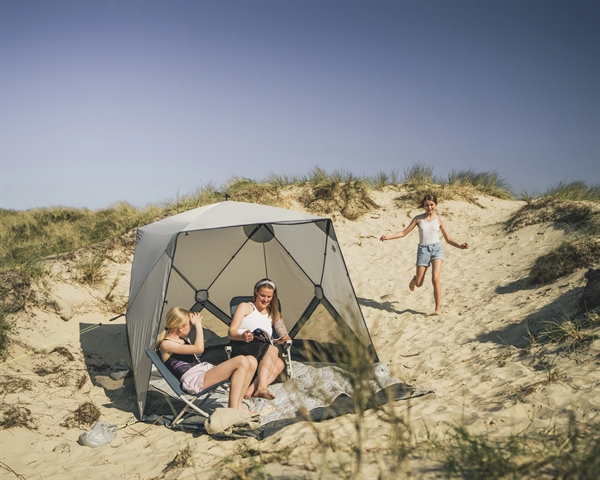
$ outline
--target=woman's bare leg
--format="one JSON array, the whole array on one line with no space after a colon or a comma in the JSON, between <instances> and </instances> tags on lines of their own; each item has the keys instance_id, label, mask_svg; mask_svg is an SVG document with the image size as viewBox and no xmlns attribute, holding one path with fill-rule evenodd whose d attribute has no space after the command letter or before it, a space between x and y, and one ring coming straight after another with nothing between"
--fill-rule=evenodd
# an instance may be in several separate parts
<instances>
[{"instance_id":1,"label":"woman's bare leg","mask_svg":"<svg viewBox=\"0 0 600 480\"><path fill-rule=\"evenodd\" d=\"M243 396L252 378L256 369L256 361L252 362L245 356L237 356L218 365L207 372L204 378L203 388L206 388L219 382L230 378L229 408L243 409L242 404Z\"/></svg>"},{"instance_id":2,"label":"woman's bare leg","mask_svg":"<svg viewBox=\"0 0 600 480\"><path fill-rule=\"evenodd\" d=\"M434 259L432 262L432 280L434 297L435 305L435 313L441 313L442 288L441 285L441 274L443 262L441 259Z\"/></svg>"},{"instance_id":3,"label":"woman's bare leg","mask_svg":"<svg viewBox=\"0 0 600 480\"><path fill-rule=\"evenodd\" d=\"M277 347L271 345L264 356L261 360L258 367L257 377L255 381L256 386L252 395L255 397L261 397L269 399L275 398L273 394L267 388L277 377L283 370L285 365L279 357L279 352Z\"/></svg>"}]
</instances>

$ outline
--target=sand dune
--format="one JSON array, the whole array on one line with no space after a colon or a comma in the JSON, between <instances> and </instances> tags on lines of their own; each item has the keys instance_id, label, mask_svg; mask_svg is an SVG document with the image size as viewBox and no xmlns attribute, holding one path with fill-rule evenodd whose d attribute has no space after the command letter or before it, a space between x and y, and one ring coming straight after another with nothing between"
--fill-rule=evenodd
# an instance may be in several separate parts
<instances>
[{"instance_id":1,"label":"sand dune","mask_svg":"<svg viewBox=\"0 0 600 480\"><path fill-rule=\"evenodd\" d=\"M600 343L597 339L582 349L570 351L552 344L531 345L529 332L538 332L544 321L563 318L565 312L574 310L585 283L583 269L554 283L533 288L526 286L527 271L536 257L564 240L566 232L548 223L525 227L507 234L503 224L523 203L480 197L478 205L453 200L441 203L437 211L446 218L451 237L470 244L468 251L445 246L443 274L443 316L429 316L434 307L429 274L422 288L410 293L408 284L414 272L417 232L403 239L380 243L379 236L401 230L421 210L397 206L398 191L390 189L372 194L380 208L353 222L334 214L333 218L343 253L379 357L400 380L435 393L395 404L396 413L408 415L417 440L446 435L452 425L464 425L476 434L486 432L499 436L552 428L568 423L570 411L578 422L597 425L600 400L598 393ZM22 425L1 430L1 478L106 478L222 478L230 472L223 465L223 458L239 458L240 444L262 451L264 473L291 478L338 478L349 460L347 449L319 447L325 437L342 445L355 435L353 414L312 425L300 421L263 440L224 441L139 423L120 429L115 441L97 450L78 445L77 438L90 426L78 425L72 413L89 401L98 407L103 421L124 425L134 414L132 379L113 380L108 376L118 359L128 360L124 317L107 322L121 312L127 297L131 255L113 255L105 282L98 289L77 284L72 259L50 260L52 275L37 290L35 303L12 317L17 326L10 358L17 358L0 369L3 384L2 405L22 408ZM390 431L373 411L365 416L365 452L364 478L375 478L378 473L393 479L389 464L378 463L378 453L388 448ZM419 478L443 478L433 459L413 455L405 467ZM168 465L186 447L191 446L187 467L168 470ZM43 349L43 353L25 355L32 349ZM81 335L81 329L103 323Z\"/></svg>"}]
</instances>

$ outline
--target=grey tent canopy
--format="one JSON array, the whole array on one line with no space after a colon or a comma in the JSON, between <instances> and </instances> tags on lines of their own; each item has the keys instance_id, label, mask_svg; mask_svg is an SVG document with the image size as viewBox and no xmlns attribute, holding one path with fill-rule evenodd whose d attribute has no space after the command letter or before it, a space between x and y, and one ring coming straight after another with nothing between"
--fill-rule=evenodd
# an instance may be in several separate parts
<instances>
[{"instance_id":1,"label":"grey tent canopy","mask_svg":"<svg viewBox=\"0 0 600 480\"><path fill-rule=\"evenodd\" d=\"M276 284L284 321L296 347L311 341L327 345L340 339L339 331L355 335L377 361L376 354L359 305L330 219L263 205L227 201L198 208L161 220L138 229L131 275L126 323L140 419L143 414L152 366L144 352L153 346L159 332L163 328L167 311L175 305L194 311L202 311L206 346L220 350L227 341L227 330L231 320L229 304L233 296L252 295L255 282L264 277L272 279Z\"/></svg>"}]
</instances>

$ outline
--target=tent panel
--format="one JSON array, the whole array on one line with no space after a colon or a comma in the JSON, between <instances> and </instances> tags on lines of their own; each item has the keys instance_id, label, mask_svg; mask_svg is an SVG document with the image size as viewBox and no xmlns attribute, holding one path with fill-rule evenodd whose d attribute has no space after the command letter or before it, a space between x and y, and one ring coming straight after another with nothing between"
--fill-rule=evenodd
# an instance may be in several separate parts
<instances>
[{"instance_id":1,"label":"tent panel","mask_svg":"<svg viewBox=\"0 0 600 480\"><path fill-rule=\"evenodd\" d=\"M260 279L266 276L266 268L263 248L263 244L249 241L245 244L243 248L233 259L214 282L209 291L209 297L210 301L223 311L228 313L231 299L236 296L245 295L252 295L254 284Z\"/></svg>"},{"instance_id":2,"label":"tent panel","mask_svg":"<svg viewBox=\"0 0 600 480\"><path fill-rule=\"evenodd\" d=\"M322 287L326 298L345 321L351 329L364 345L370 345L372 342L363 316L355 294L338 244L330 239L325 265Z\"/></svg>"},{"instance_id":3,"label":"tent panel","mask_svg":"<svg viewBox=\"0 0 600 480\"><path fill-rule=\"evenodd\" d=\"M159 327L159 331L165 326L166 316L170 308L177 306L190 310L196 305L195 292L183 278L174 270L172 270L167 291L165 308L163 310ZM206 309L202 309L200 312L202 316L202 324L204 331L205 346L221 345L230 342L227 338L228 326ZM198 307L193 310L197 311L202 307Z\"/></svg>"},{"instance_id":4,"label":"tent panel","mask_svg":"<svg viewBox=\"0 0 600 480\"><path fill-rule=\"evenodd\" d=\"M294 340L306 340L315 341L321 343L336 343L342 336L341 329L337 323L324 306L320 304L299 331Z\"/></svg>"},{"instance_id":5,"label":"tent panel","mask_svg":"<svg viewBox=\"0 0 600 480\"><path fill-rule=\"evenodd\" d=\"M168 247L174 235L170 233L163 234L146 231L146 226L137 230L137 237L134 256L131 273L128 304L130 305L135 299L139 290L150 272L155 266Z\"/></svg>"},{"instance_id":6,"label":"tent panel","mask_svg":"<svg viewBox=\"0 0 600 480\"><path fill-rule=\"evenodd\" d=\"M300 316L314 297L314 286L312 282L289 254L280 246L278 242L269 242L265 248L269 278L273 280L277 287L277 291L282 307L282 316L288 332L294 327Z\"/></svg>"},{"instance_id":7,"label":"tent panel","mask_svg":"<svg viewBox=\"0 0 600 480\"><path fill-rule=\"evenodd\" d=\"M139 290L134 304L129 306L126 317L126 322L130 353L134 376L134 382L137 394L137 401L140 417L142 417L151 369L151 363L145 354L145 349L150 348L154 345L159 327L159 323L163 305L163 301L171 260L165 252L148 275L146 280Z\"/></svg>"},{"instance_id":8,"label":"tent panel","mask_svg":"<svg viewBox=\"0 0 600 480\"><path fill-rule=\"evenodd\" d=\"M191 283L197 290L207 289L240 248L248 239L242 226L221 229L186 232L178 235L174 261L174 265Z\"/></svg>"},{"instance_id":9,"label":"tent panel","mask_svg":"<svg viewBox=\"0 0 600 480\"><path fill-rule=\"evenodd\" d=\"M165 297L165 306L160 319L159 329L164 328L165 324L166 315L169 309L177 306L187 309L191 309L196 302L195 297L195 290L181 277L175 269L171 270L171 274Z\"/></svg>"},{"instance_id":10,"label":"tent panel","mask_svg":"<svg viewBox=\"0 0 600 480\"><path fill-rule=\"evenodd\" d=\"M209 210L203 210L200 215L196 215L196 218L185 227L185 231L208 229L243 225L267 223L288 223L308 222L320 219L320 217L300 212L269 206L243 202L236 202L228 201L216 204ZM197 211L207 207L203 207Z\"/></svg>"},{"instance_id":11,"label":"tent panel","mask_svg":"<svg viewBox=\"0 0 600 480\"><path fill-rule=\"evenodd\" d=\"M219 345L223 346L229 344L228 333L228 325L226 324L206 309L204 309L199 312L202 316L202 323L204 335L205 345L206 348Z\"/></svg>"},{"instance_id":12,"label":"tent panel","mask_svg":"<svg viewBox=\"0 0 600 480\"><path fill-rule=\"evenodd\" d=\"M275 235L279 241L306 273L314 284L320 284L324 261L324 254L326 246L327 235L324 232L314 221L310 223L289 225L273 225Z\"/></svg>"}]
</instances>

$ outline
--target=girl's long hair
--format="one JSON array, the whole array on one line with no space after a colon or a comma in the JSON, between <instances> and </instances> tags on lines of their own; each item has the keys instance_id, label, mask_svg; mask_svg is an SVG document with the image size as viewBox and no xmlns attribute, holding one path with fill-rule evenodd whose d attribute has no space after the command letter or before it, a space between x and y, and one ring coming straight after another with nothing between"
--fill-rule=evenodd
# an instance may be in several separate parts
<instances>
[{"instance_id":1,"label":"girl's long hair","mask_svg":"<svg viewBox=\"0 0 600 480\"><path fill-rule=\"evenodd\" d=\"M161 344L164 340L166 336L169 331L175 330L181 326L188 324L189 322L190 311L180 307L173 307L167 312L165 323L165 327L159 335L157 340L155 344L155 350L159 350Z\"/></svg>"},{"instance_id":2,"label":"girl's long hair","mask_svg":"<svg viewBox=\"0 0 600 480\"><path fill-rule=\"evenodd\" d=\"M277 290L274 282L267 278L265 278L258 281L254 289L253 302L256 302L257 297L257 293L260 289L265 288L273 290L273 295L272 299L270 303L267 307L267 311L272 322L273 323L277 321L282 317L279 311L279 303L277 295Z\"/></svg>"}]
</instances>

